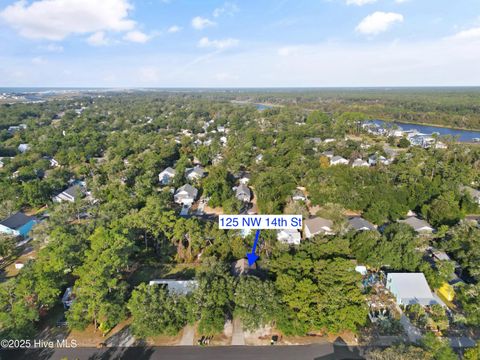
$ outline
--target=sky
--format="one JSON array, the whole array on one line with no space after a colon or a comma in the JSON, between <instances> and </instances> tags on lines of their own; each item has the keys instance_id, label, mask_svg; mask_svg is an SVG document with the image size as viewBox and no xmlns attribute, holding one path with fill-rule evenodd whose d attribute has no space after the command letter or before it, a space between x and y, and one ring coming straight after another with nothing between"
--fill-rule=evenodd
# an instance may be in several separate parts
<instances>
[{"instance_id":1,"label":"sky","mask_svg":"<svg viewBox=\"0 0 480 360\"><path fill-rule=\"evenodd\" d=\"M480 86L480 0L179 0L0 0L0 87L297 87L444 86Z\"/></svg>"}]
</instances>

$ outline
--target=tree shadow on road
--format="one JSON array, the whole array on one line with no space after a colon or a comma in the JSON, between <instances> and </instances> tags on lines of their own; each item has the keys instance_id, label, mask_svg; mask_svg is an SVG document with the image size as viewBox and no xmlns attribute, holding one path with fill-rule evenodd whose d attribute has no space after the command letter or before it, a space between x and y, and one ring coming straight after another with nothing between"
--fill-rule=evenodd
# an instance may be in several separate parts
<instances>
[{"instance_id":1,"label":"tree shadow on road","mask_svg":"<svg viewBox=\"0 0 480 360\"><path fill-rule=\"evenodd\" d=\"M314 360L360 360L365 358L360 355L361 352L359 347L353 346L349 346L341 337L337 337L337 338L333 344L333 348L334 350L333 354L329 354L327 355L314 358Z\"/></svg>"}]
</instances>

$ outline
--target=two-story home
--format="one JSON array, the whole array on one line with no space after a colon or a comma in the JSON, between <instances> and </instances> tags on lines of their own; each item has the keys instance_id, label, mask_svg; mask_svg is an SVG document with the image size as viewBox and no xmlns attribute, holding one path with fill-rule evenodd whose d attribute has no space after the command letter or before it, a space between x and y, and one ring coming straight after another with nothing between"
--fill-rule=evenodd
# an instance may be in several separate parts
<instances>
[{"instance_id":1,"label":"two-story home","mask_svg":"<svg viewBox=\"0 0 480 360\"><path fill-rule=\"evenodd\" d=\"M167 167L166 169L161 172L158 176L159 178L159 182L163 185L167 185L171 183L176 175L176 170L170 167Z\"/></svg>"},{"instance_id":2,"label":"two-story home","mask_svg":"<svg viewBox=\"0 0 480 360\"><path fill-rule=\"evenodd\" d=\"M174 199L175 203L185 206L192 205L193 203L196 199L198 195L198 190L194 187L189 184L186 184L179 188L178 188L174 195Z\"/></svg>"}]
</instances>

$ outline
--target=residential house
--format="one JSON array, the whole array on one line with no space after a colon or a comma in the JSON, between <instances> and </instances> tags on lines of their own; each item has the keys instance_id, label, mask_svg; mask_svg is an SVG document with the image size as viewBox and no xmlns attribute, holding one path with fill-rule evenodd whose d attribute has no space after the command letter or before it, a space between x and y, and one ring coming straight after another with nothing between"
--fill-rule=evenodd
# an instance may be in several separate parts
<instances>
[{"instance_id":1,"label":"residential house","mask_svg":"<svg viewBox=\"0 0 480 360\"><path fill-rule=\"evenodd\" d=\"M171 183L176 175L176 171L172 168L170 167L168 167L162 171L158 176L159 178L159 182L163 185L167 185Z\"/></svg>"},{"instance_id":2,"label":"residential house","mask_svg":"<svg viewBox=\"0 0 480 360\"><path fill-rule=\"evenodd\" d=\"M442 304L434 296L423 273L389 273L387 276L386 287L394 296L398 305L408 305L419 304L423 306L427 306L435 304Z\"/></svg>"},{"instance_id":3,"label":"residential house","mask_svg":"<svg viewBox=\"0 0 480 360\"><path fill-rule=\"evenodd\" d=\"M299 245L301 241L301 234L298 230L294 229L283 229L281 230L277 230L277 240L283 243L285 243L291 245Z\"/></svg>"},{"instance_id":4,"label":"residential house","mask_svg":"<svg viewBox=\"0 0 480 360\"><path fill-rule=\"evenodd\" d=\"M398 220L399 223L403 223L408 225L416 232L420 234L429 234L433 233L434 229L428 222L415 216L411 216L404 220Z\"/></svg>"},{"instance_id":5,"label":"residential house","mask_svg":"<svg viewBox=\"0 0 480 360\"><path fill-rule=\"evenodd\" d=\"M186 178L191 181L195 181L199 180L205 176L205 171L203 167L199 165L196 166L192 168L188 168L186 169L185 174Z\"/></svg>"},{"instance_id":6,"label":"residential house","mask_svg":"<svg viewBox=\"0 0 480 360\"><path fill-rule=\"evenodd\" d=\"M461 192L469 195L476 203L480 205L480 191L469 186L460 186L460 190Z\"/></svg>"},{"instance_id":7,"label":"residential house","mask_svg":"<svg viewBox=\"0 0 480 360\"><path fill-rule=\"evenodd\" d=\"M348 165L349 161L346 159L340 156L333 156L330 160L330 165Z\"/></svg>"},{"instance_id":8,"label":"residential house","mask_svg":"<svg viewBox=\"0 0 480 360\"><path fill-rule=\"evenodd\" d=\"M328 157L326 158L332 159L334 156L334 152L332 151L324 151L322 154L322 155Z\"/></svg>"},{"instance_id":9,"label":"residential house","mask_svg":"<svg viewBox=\"0 0 480 360\"><path fill-rule=\"evenodd\" d=\"M355 231L371 231L376 230L376 228L373 224L366 220L361 217L352 217L348 219L348 224L349 228Z\"/></svg>"},{"instance_id":10,"label":"residential house","mask_svg":"<svg viewBox=\"0 0 480 360\"><path fill-rule=\"evenodd\" d=\"M86 191L85 188L84 183L80 182L78 182L68 188L57 195L53 197L53 201L59 203L63 202L64 201L70 202L74 202L84 196Z\"/></svg>"},{"instance_id":11,"label":"residential house","mask_svg":"<svg viewBox=\"0 0 480 360\"><path fill-rule=\"evenodd\" d=\"M381 155L375 154L370 156L368 162L370 166L374 166L378 164L387 165L391 164L390 163L390 161L385 157Z\"/></svg>"},{"instance_id":12,"label":"residential house","mask_svg":"<svg viewBox=\"0 0 480 360\"><path fill-rule=\"evenodd\" d=\"M178 295L186 295L190 293L195 290L198 286L198 281L194 280L179 280L161 279L156 280L151 280L149 283L150 286L159 285L167 288L169 292L174 293Z\"/></svg>"},{"instance_id":13,"label":"residential house","mask_svg":"<svg viewBox=\"0 0 480 360\"><path fill-rule=\"evenodd\" d=\"M333 221L319 217L314 217L316 218L311 218L304 221L305 226L304 227L304 233L306 238L311 238L317 235L321 234L328 235L332 235L336 233L333 230Z\"/></svg>"},{"instance_id":14,"label":"residential house","mask_svg":"<svg viewBox=\"0 0 480 360\"><path fill-rule=\"evenodd\" d=\"M368 162L367 162L362 159L355 159L352 164L352 167L368 167L370 166Z\"/></svg>"},{"instance_id":15,"label":"residential house","mask_svg":"<svg viewBox=\"0 0 480 360\"><path fill-rule=\"evenodd\" d=\"M21 212L18 212L5 219L0 222L0 233L8 235L17 236L21 236L28 239L28 235L34 225L38 222L36 218L31 216L28 216Z\"/></svg>"},{"instance_id":16,"label":"residential house","mask_svg":"<svg viewBox=\"0 0 480 360\"><path fill-rule=\"evenodd\" d=\"M243 172L239 177L239 180L238 180L240 184L246 185L250 182L251 178L251 177L250 173Z\"/></svg>"},{"instance_id":17,"label":"residential house","mask_svg":"<svg viewBox=\"0 0 480 360\"><path fill-rule=\"evenodd\" d=\"M305 194L301 189L298 188L294 190L292 194L292 200L297 201L301 201L305 202L307 199L306 195Z\"/></svg>"},{"instance_id":18,"label":"residential house","mask_svg":"<svg viewBox=\"0 0 480 360\"><path fill-rule=\"evenodd\" d=\"M18 151L22 153L24 153L30 149L30 148L29 144L25 144L23 143L18 146Z\"/></svg>"},{"instance_id":19,"label":"residential house","mask_svg":"<svg viewBox=\"0 0 480 360\"><path fill-rule=\"evenodd\" d=\"M179 188L178 188L174 195L174 199L175 203L182 205L192 205L193 203L196 199L198 194L198 190L194 187L189 184L186 184Z\"/></svg>"},{"instance_id":20,"label":"residential house","mask_svg":"<svg viewBox=\"0 0 480 360\"><path fill-rule=\"evenodd\" d=\"M237 276L253 274L257 268L256 264L254 263L250 266L247 259L243 258L236 261L231 264L231 271L232 275Z\"/></svg>"},{"instance_id":21,"label":"residential house","mask_svg":"<svg viewBox=\"0 0 480 360\"><path fill-rule=\"evenodd\" d=\"M247 185L242 184L235 188L235 195L237 199L243 202L250 202L251 198L251 192Z\"/></svg>"},{"instance_id":22,"label":"residential house","mask_svg":"<svg viewBox=\"0 0 480 360\"><path fill-rule=\"evenodd\" d=\"M263 161L263 154L260 154L256 156L255 159L256 163L258 164Z\"/></svg>"}]
</instances>

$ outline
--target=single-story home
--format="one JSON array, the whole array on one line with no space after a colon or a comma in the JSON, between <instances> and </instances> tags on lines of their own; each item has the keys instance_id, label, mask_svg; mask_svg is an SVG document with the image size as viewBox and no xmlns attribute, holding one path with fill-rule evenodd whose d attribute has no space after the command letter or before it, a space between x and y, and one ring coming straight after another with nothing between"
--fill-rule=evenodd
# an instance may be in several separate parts
<instances>
[{"instance_id":1,"label":"single-story home","mask_svg":"<svg viewBox=\"0 0 480 360\"><path fill-rule=\"evenodd\" d=\"M251 192L247 185L242 184L235 188L235 197L239 200L243 202L250 202L251 198Z\"/></svg>"},{"instance_id":2,"label":"single-story home","mask_svg":"<svg viewBox=\"0 0 480 360\"><path fill-rule=\"evenodd\" d=\"M234 276L238 276L252 274L257 268L255 263L250 266L247 259L243 258L236 261L231 264L231 271Z\"/></svg>"},{"instance_id":3,"label":"single-story home","mask_svg":"<svg viewBox=\"0 0 480 360\"><path fill-rule=\"evenodd\" d=\"M156 285L160 285L166 287L169 292L175 293L179 295L186 295L190 293L195 290L198 286L198 281L194 280L179 280L161 279L156 280L151 280L149 283L150 286Z\"/></svg>"},{"instance_id":4,"label":"single-story home","mask_svg":"<svg viewBox=\"0 0 480 360\"><path fill-rule=\"evenodd\" d=\"M362 159L355 159L352 164L352 167L368 167L370 166L368 162L367 162Z\"/></svg>"},{"instance_id":5,"label":"single-story home","mask_svg":"<svg viewBox=\"0 0 480 360\"><path fill-rule=\"evenodd\" d=\"M0 222L0 233L8 235L17 236L21 236L27 238L29 233L34 225L38 222L36 218L31 216L28 216L21 212L18 212L5 219Z\"/></svg>"},{"instance_id":6,"label":"single-story home","mask_svg":"<svg viewBox=\"0 0 480 360\"><path fill-rule=\"evenodd\" d=\"M168 185L173 179L176 175L176 171L172 168L170 167L168 167L162 171L158 176L159 178L159 182L163 185Z\"/></svg>"},{"instance_id":7,"label":"single-story home","mask_svg":"<svg viewBox=\"0 0 480 360\"><path fill-rule=\"evenodd\" d=\"M334 235L335 233L333 230L333 220L325 219L320 217L316 217L305 220L304 233L306 238L311 238L315 236L320 234L329 235Z\"/></svg>"},{"instance_id":8,"label":"single-story home","mask_svg":"<svg viewBox=\"0 0 480 360\"><path fill-rule=\"evenodd\" d=\"M349 228L355 231L369 231L374 230L377 228L373 224L366 220L361 217L352 217L348 219L348 222Z\"/></svg>"},{"instance_id":9,"label":"single-story home","mask_svg":"<svg viewBox=\"0 0 480 360\"><path fill-rule=\"evenodd\" d=\"M408 225L416 232L420 234L429 234L433 233L434 229L428 222L415 216L411 216L404 220L398 220L399 223L403 223Z\"/></svg>"},{"instance_id":10,"label":"single-story home","mask_svg":"<svg viewBox=\"0 0 480 360\"><path fill-rule=\"evenodd\" d=\"M348 165L349 161L346 159L340 156L333 156L330 160L330 165Z\"/></svg>"},{"instance_id":11,"label":"single-story home","mask_svg":"<svg viewBox=\"0 0 480 360\"><path fill-rule=\"evenodd\" d=\"M425 306L427 306L440 303L434 296L423 273L389 273L387 276L386 287L395 297L398 305L408 305L419 304Z\"/></svg>"},{"instance_id":12,"label":"single-story home","mask_svg":"<svg viewBox=\"0 0 480 360\"><path fill-rule=\"evenodd\" d=\"M205 171L203 167L198 165L192 168L187 168L185 171L185 175L188 180L192 181L199 180L205 176Z\"/></svg>"},{"instance_id":13,"label":"single-story home","mask_svg":"<svg viewBox=\"0 0 480 360\"><path fill-rule=\"evenodd\" d=\"M64 202L62 201L72 202L76 201L78 199L82 198L85 194L85 188L82 183L75 183L75 184L71 186L62 192L55 196L54 195L53 201L59 203Z\"/></svg>"},{"instance_id":14,"label":"single-story home","mask_svg":"<svg viewBox=\"0 0 480 360\"><path fill-rule=\"evenodd\" d=\"M174 199L175 203L183 205L191 205L196 199L198 194L198 190L194 187L189 184L186 184L179 188L178 188L174 195Z\"/></svg>"},{"instance_id":15,"label":"single-story home","mask_svg":"<svg viewBox=\"0 0 480 360\"><path fill-rule=\"evenodd\" d=\"M277 230L277 240L284 243L291 245L299 245L301 241L301 233L296 229L283 229L281 230Z\"/></svg>"}]
</instances>

